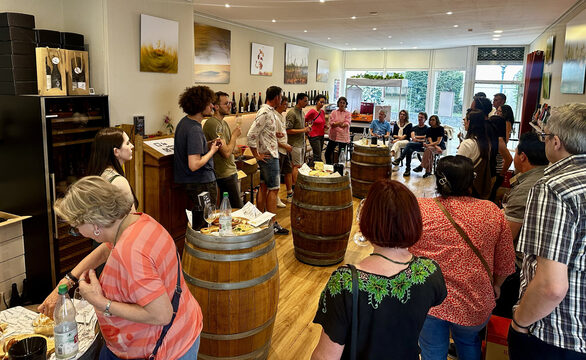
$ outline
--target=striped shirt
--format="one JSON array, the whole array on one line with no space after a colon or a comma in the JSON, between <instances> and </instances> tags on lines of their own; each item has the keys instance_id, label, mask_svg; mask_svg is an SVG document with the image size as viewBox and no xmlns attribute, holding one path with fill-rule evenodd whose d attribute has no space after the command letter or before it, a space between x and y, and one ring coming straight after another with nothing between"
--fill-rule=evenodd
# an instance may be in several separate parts
<instances>
[{"instance_id":1,"label":"striped shirt","mask_svg":"<svg viewBox=\"0 0 586 360\"><path fill-rule=\"evenodd\" d=\"M112 301L139 305L144 307L160 296L166 293L170 300L173 295L177 280L177 261L175 244L167 231L149 215L141 214L139 219L123 231L116 245L112 250L101 275L100 280L104 296ZM164 326L139 323L115 316L107 317L99 310L97 314L102 333L109 349L120 358L147 358L154 348ZM157 354L157 359L177 359L187 352L203 328L201 309L189 290L182 275L181 280L182 293L177 314Z\"/></svg>"},{"instance_id":2,"label":"striped shirt","mask_svg":"<svg viewBox=\"0 0 586 360\"><path fill-rule=\"evenodd\" d=\"M517 249L525 254L521 274L521 298L535 274L538 256L567 265L569 286L566 296L552 312L531 326L531 333L548 344L586 354L586 154L571 156L555 163L545 169L543 178L539 180L529 193L523 225Z\"/></svg>"}]
</instances>

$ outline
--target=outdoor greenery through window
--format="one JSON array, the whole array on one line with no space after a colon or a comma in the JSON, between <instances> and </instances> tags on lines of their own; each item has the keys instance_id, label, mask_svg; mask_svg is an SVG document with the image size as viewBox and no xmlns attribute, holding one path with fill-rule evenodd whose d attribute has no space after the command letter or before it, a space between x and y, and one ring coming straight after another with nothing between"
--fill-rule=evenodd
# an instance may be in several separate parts
<instances>
[{"instance_id":1,"label":"outdoor greenery through window","mask_svg":"<svg viewBox=\"0 0 586 360\"><path fill-rule=\"evenodd\" d=\"M465 71L434 71L435 97L433 107L433 113L439 115L442 125L448 125L457 130L462 126L463 113L464 81ZM443 102L440 104L440 99Z\"/></svg>"}]
</instances>

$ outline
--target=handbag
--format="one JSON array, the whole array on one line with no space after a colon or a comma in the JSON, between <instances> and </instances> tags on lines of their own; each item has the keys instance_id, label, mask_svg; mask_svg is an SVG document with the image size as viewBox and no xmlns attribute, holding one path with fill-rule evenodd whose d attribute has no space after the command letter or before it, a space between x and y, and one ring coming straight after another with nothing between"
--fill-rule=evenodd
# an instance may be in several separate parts
<instances>
[{"instance_id":1,"label":"handbag","mask_svg":"<svg viewBox=\"0 0 586 360\"><path fill-rule=\"evenodd\" d=\"M485 269L488 274L491 284L494 285L493 275L487 262L482 255L478 249L471 241L467 234L464 231L454 220L443 204L435 197L434 200L438 206L448 219L455 228L460 235L466 242L468 246L472 249L475 254L480 260Z\"/></svg>"},{"instance_id":2,"label":"handbag","mask_svg":"<svg viewBox=\"0 0 586 360\"><path fill-rule=\"evenodd\" d=\"M358 297L359 287L357 274L357 270L354 265L348 264L348 266L351 270L352 278L352 296L353 300L352 307L352 318L351 327L352 325L351 336L350 359L357 360L358 322Z\"/></svg>"},{"instance_id":3,"label":"handbag","mask_svg":"<svg viewBox=\"0 0 586 360\"><path fill-rule=\"evenodd\" d=\"M161 334L152 352L146 359L150 360L154 360L161 345L168 331L172 325L176 316L178 310L180 297L182 292L180 281L181 280L180 265L181 262L179 256L178 252L176 252L178 262L177 273L177 282L175 290L171 301L173 310L173 313L171 321L163 327ZM114 354L105 344L101 351L100 356L100 360L116 360L121 359ZM142 359L131 359L134 360L144 360Z\"/></svg>"}]
</instances>

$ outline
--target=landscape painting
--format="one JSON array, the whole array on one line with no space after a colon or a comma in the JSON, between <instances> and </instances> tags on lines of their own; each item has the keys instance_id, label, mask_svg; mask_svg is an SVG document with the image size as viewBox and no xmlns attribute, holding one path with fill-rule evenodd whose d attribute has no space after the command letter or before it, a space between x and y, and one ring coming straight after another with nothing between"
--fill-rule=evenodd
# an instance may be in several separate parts
<instances>
[{"instance_id":1,"label":"landscape painting","mask_svg":"<svg viewBox=\"0 0 586 360\"><path fill-rule=\"evenodd\" d=\"M308 66L309 48L286 43L284 84L307 84L308 80Z\"/></svg>"},{"instance_id":2,"label":"landscape painting","mask_svg":"<svg viewBox=\"0 0 586 360\"><path fill-rule=\"evenodd\" d=\"M317 60L317 64L316 81L319 82L326 82L328 81L329 69L329 60L319 59Z\"/></svg>"},{"instance_id":3,"label":"landscape painting","mask_svg":"<svg viewBox=\"0 0 586 360\"><path fill-rule=\"evenodd\" d=\"M230 79L230 65L231 33L229 30L218 28L213 26L195 23L194 26L194 41L195 53L194 66L195 82L200 83L229 83Z\"/></svg>"},{"instance_id":4,"label":"landscape painting","mask_svg":"<svg viewBox=\"0 0 586 360\"><path fill-rule=\"evenodd\" d=\"M583 11L566 25L566 31L564 55L564 61L562 66L561 83L560 89L562 93L569 94L584 94L584 85L586 73L586 11Z\"/></svg>"},{"instance_id":5,"label":"landscape painting","mask_svg":"<svg viewBox=\"0 0 586 360\"><path fill-rule=\"evenodd\" d=\"M178 73L178 22L142 14L141 15L141 40L140 63L140 72Z\"/></svg>"},{"instance_id":6,"label":"landscape painting","mask_svg":"<svg viewBox=\"0 0 586 360\"><path fill-rule=\"evenodd\" d=\"M250 71L251 75L272 76L273 68L273 61L274 47L255 43L252 43L251 52L251 69Z\"/></svg>"}]
</instances>

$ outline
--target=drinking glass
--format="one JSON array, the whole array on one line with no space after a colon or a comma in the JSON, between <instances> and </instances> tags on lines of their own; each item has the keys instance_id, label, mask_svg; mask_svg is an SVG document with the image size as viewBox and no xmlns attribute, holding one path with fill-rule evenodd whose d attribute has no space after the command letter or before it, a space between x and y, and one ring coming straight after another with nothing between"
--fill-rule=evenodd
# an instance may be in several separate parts
<instances>
[{"instance_id":1,"label":"drinking glass","mask_svg":"<svg viewBox=\"0 0 586 360\"><path fill-rule=\"evenodd\" d=\"M236 125L237 127L241 127L242 123L242 116L238 115L240 116L236 116Z\"/></svg>"},{"instance_id":2,"label":"drinking glass","mask_svg":"<svg viewBox=\"0 0 586 360\"><path fill-rule=\"evenodd\" d=\"M77 314L82 316L84 325L87 325L87 321L86 317L87 313L87 307L89 304L87 300L81 295L79 287L75 289L74 294L74 302Z\"/></svg>"},{"instance_id":3,"label":"drinking glass","mask_svg":"<svg viewBox=\"0 0 586 360\"><path fill-rule=\"evenodd\" d=\"M367 246L368 244L366 239L361 232L359 228L360 222L360 217L363 206L365 199L362 199L359 204L357 209L355 218L358 229L355 233L353 237L354 242L359 246Z\"/></svg>"},{"instance_id":4,"label":"drinking glass","mask_svg":"<svg viewBox=\"0 0 586 360\"><path fill-rule=\"evenodd\" d=\"M213 222L218 216L219 214L217 213L215 205L211 204L206 204L205 208L204 209L204 218L207 223L209 228Z\"/></svg>"},{"instance_id":5,"label":"drinking glass","mask_svg":"<svg viewBox=\"0 0 586 360\"><path fill-rule=\"evenodd\" d=\"M220 137L221 139L223 132L223 126L222 124L218 124L216 128L216 133L219 139Z\"/></svg>"}]
</instances>

